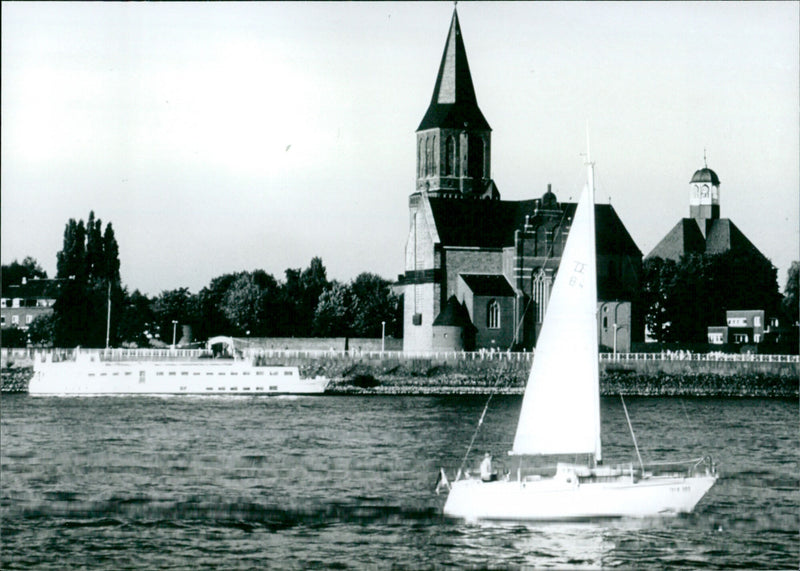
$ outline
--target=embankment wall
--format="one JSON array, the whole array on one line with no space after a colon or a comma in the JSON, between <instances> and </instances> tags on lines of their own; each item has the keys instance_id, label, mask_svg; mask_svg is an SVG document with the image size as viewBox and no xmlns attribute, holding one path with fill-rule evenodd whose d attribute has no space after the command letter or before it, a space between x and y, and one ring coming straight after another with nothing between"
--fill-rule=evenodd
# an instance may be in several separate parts
<instances>
[{"instance_id":1,"label":"embankment wall","mask_svg":"<svg viewBox=\"0 0 800 571\"><path fill-rule=\"evenodd\" d=\"M352 395L365 394L487 394L493 391L502 394L521 394L530 369L531 359L530 354L449 354L413 357L400 353L366 354L335 352L309 355L302 352L269 352L257 356L257 364L298 366L304 375L324 375L331 379L330 394ZM644 360L600 360L600 382L602 395L681 396L737 396L797 398L799 393L800 365L797 361L748 361L652 359ZM2 392L25 392L33 370L28 366L12 365L2 369Z\"/></svg>"}]
</instances>

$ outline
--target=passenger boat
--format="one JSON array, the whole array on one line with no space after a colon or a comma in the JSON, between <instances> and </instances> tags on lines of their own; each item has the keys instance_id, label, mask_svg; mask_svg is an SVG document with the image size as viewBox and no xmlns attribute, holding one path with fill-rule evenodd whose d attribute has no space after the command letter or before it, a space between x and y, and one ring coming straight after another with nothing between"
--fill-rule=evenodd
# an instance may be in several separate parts
<instances>
[{"instance_id":1,"label":"passenger boat","mask_svg":"<svg viewBox=\"0 0 800 571\"><path fill-rule=\"evenodd\" d=\"M499 476L475 477L460 469L450 484L444 470L440 469L440 485L450 490L443 510L445 515L470 520L565 520L622 517L646 517L691 512L717 480L716 467L708 456L686 461L644 464L633 436L639 462L613 466L602 466L597 322L596 263L594 209L594 165L588 160L587 184L579 202L553 287L524 396L510 456L519 461L517 468ZM531 463L556 462L555 468L532 470ZM558 462L559 457L587 461Z\"/></svg>"},{"instance_id":2,"label":"passenger boat","mask_svg":"<svg viewBox=\"0 0 800 571\"><path fill-rule=\"evenodd\" d=\"M208 341L208 349L191 358L171 357L168 350L155 357L130 356L123 352L115 349L91 351L77 349L69 358L58 360L52 352L36 356L34 360L34 373L27 392L32 395L254 395L317 394L325 392L328 382L327 377L302 378L298 366L256 366L252 357L246 357L234 347L233 338L217 337ZM220 344L227 347L228 358L216 358L211 348Z\"/></svg>"}]
</instances>

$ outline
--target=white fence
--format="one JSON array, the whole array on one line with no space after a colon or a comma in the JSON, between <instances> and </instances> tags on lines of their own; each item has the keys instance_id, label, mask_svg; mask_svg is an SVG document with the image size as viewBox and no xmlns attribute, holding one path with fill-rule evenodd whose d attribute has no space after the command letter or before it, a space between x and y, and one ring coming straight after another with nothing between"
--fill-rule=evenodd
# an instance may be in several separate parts
<instances>
[{"instance_id":1,"label":"white fence","mask_svg":"<svg viewBox=\"0 0 800 571\"><path fill-rule=\"evenodd\" d=\"M426 352L309 350L250 349L245 352L249 356L261 356L269 358L317 358L366 359L393 359L401 361L423 360L444 361L472 360L510 362L530 362L533 356L532 352L481 351L469 352ZM731 354L725 353L693 353L678 351L655 353L600 353L600 361L686 361L800 363L800 355ZM190 359L211 354L205 349L167 349L80 349L84 352L99 355L105 360ZM31 361L37 353L40 357L49 352L61 358L68 358L74 354L75 349L47 349L3 348L1 355L3 363L10 361Z\"/></svg>"}]
</instances>

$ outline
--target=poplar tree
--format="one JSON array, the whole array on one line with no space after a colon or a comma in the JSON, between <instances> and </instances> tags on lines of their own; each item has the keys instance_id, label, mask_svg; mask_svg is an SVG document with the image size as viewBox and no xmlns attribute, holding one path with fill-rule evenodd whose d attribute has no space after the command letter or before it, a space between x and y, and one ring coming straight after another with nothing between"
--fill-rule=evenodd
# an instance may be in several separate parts
<instances>
[{"instance_id":1,"label":"poplar tree","mask_svg":"<svg viewBox=\"0 0 800 571\"><path fill-rule=\"evenodd\" d=\"M101 347L106 345L108 303L110 298L113 307L122 308L124 300L124 293L121 287L119 273L119 251L113 229L109 223L102 232L102 221L91 211L87 223L70 219L65 227L62 250L57 253L57 277L66 280L54 307L55 328L55 344L64 347L76 346ZM118 313L112 312L110 344L115 341L115 324L119 322Z\"/></svg>"}]
</instances>

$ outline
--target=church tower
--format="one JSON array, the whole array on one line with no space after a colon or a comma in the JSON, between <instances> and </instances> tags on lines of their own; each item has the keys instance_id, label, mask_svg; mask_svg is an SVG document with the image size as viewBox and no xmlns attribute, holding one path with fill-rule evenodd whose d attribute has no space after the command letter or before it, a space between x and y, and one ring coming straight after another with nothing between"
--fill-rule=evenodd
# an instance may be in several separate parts
<instances>
[{"instance_id":1,"label":"church tower","mask_svg":"<svg viewBox=\"0 0 800 571\"><path fill-rule=\"evenodd\" d=\"M430 105L416 132L417 144L417 167L416 188L418 192L426 191L435 196L457 196L487 198L499 198L499 193L490 178L491 168L491 128L478 107L456 10L454 10Z\"/></svg>"},{"instance_id":2,"label":"church tower","mask_svg":"<svg viewBox=\"0 0 800 571\"><path fill-rule=\"evenodd\" d=\"M690 217L696 220L699 228L705 237L709 221L720 219L719 193L720 181L716 173L708 167L704 157L705 166L695 172L690 182L689 198L690 208Z\"/></svg>"}]
</instances>

